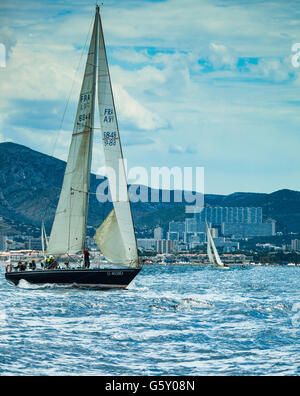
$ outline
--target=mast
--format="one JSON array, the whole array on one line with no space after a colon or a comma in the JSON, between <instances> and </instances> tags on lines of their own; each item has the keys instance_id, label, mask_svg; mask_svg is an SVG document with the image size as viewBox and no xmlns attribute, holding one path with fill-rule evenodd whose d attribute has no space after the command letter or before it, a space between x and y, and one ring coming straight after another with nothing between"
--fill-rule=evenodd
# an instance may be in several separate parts
<instances>
[{"instance_id":1,"label":"mast","mask_svg":"<svg viewBox=\"0 0 300 396\"><path fill-rule=\"evenodd\" d=\"M88 218L89 192L90 194L90 179L92 159L92 154L94 134L94 128L95 108L96 88L97 66L98 55L97 53L98 49L99 33L99 22L98 24L99 16L99 7L100 6L96 5L96 10L94 26L95 33L94 48L94 60L93 79L92 96L91 117L90 134L89 157L87 172L88 183L88 187L86 203L85 214L85 222L83 242L82 251L84 250L85 246L87 228Z\"/></svg>"}]
</instances>

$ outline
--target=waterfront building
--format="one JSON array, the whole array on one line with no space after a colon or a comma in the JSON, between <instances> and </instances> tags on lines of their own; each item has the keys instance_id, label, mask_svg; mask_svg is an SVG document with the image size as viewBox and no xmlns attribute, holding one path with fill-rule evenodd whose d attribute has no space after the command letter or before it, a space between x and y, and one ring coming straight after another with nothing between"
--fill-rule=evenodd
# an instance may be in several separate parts
<instances>
[{"instance_id":1,"label":"waterfront building","mask_svg":"<svg viewBox=\"0 0 300 396\"><path fill-rule=\"evenodd\" d=\"M179 241L179 233L177 232L168 232L167 235L167 240Z\"/></svg>"},{"instance_id":2,"label":"waterfront building","mask_svg":"<svg viewBox=\"0 0 300 396\"><path fill-rule=\"evenodd\" d=\"M184 242L187 244L196 243L202 245L205 243L206 243L206 233L202 232L191 232L189 233L185 233L184 238Z\"/></svg>"},{"instance_id":3,"label":"waterfront building","mask_svg":"<svg viewBox=\"0 0 300 396\"><path fill-rule=\"evenodd\" d=\"M197 232L197 222L195 218L186 218L185 221L185 232L188 233L192 233Z\"/></svg>"},{"instance_id":4,"label":"waterfront building","mask_svg":"<svg viewBox=\"0 0 300 396\"><path fill-rule=\"evenodd\" d=\"M179 222L171 221L169 224L169 232L178 232L179 238L181 240L185 239L184 238L185 228L185 222Z\"/></svg>"},{"instance_id":5,"label":"waterfront building","mask_svg":"<svg viewBox=\"0 0 300 396\"><path fill-rule=\"evenodd\" d=\"M153 252L156 248L156 240L153 238L140 238L142 239L137 239L138 248L141 250L153 250Z\"/></svg>"},{"instance_id":6,"label":"waterfront building","mask_svg":"<svg viewBox=\"0 0 300 396\"><path fill-rule=\"evenodd\" d=\"M239 250L240 244L239 246L239 242L229 240L229 241L224 237L216 237L218 238L213 238L216 248L222 250L222 252L233 252L237 250Z\"/></svg>"},{"instance_id":7,"label":"waterfront building","mask_svg":"<svg viewBox=\"0 0 300 396\"><path fill-rule=\"evenodd\" d=\"M216 238L220 235L218 235L219 233L217 228L210 228L210 230L212 238Z\"/></svg>"},{"instance_id":8,"label":"waterfront building","mask_svg":"<svg viewBox=\"0 0 300 396\"><path fill-rule=\"evenodd\" d=\"M221 232L223 236L238 238L257 237L261 237L272 236L276 234L275 224L275 220L269 220L264 223L251 223L247 224L243 223L222 223L221 228Z\"/></svg>"},{"instance_id":9,"label":"waterfront building","mask_svg":"<svg viewBox=\"0 0 300 396\"><path fill-rule=\"evenodd\" d=\"M296 239L295 239L291 241L291 250L294 251L300 251L300 240Z\"/></svg>"},{"instance_id":10,"label":"waterfront building","mask_svg":"<svg viewBox=\"0 0 300 396\"><path fill-rule=\"evenodd\" d=\"M262 213L262 207L205 207L201 212L196 214L195 217L196 221L200 223L205 223L205 221L214 225L221 225L222 223L235 224L259 224L263 222Z\"/></svg>"},{"instance_id":11,"label":"waterfront building","mask_svg":"<svg viewBox=\"0 0 300 396\"><path fill-rule=\"evenodd\" d=\"M163 228L160 227L156 227L154 230L154 238L155 240L159 240L163 239Z\"/></svg>"},{"instance_id":12,"label":"waterfront building","mask_svg":"<svg viewBox=\"0 0 300 396\"><path fill-rule=\"evenodd\" d=\"M156 240L156 252L160 254L164 254L173 253L174 251L174 241L172 240L168 240L162 239L164 240Z\"/></svg>"},{"instance_id":13,"label":"waterfront building","mask_svg":"<svg viewBox=\"0 0 300 396\"><path fill-rule=\"evenodd\" d=\"M0 251L6 251L7 249L7 245L6 240L7 242L7 236L0 235Z\"/></svg>"},{"instance_id":14,"label":"waterfront building","mask_svg":"<svg viewBox=\"0 0 300 396\"><path fill-rule=\"evenodd\" d=\"M185 232L187 233L202 232L206 232L206 224L198 221L196 217L192 217L194 218L186 218L185 221Z\"/></svg>"}]
</instances>

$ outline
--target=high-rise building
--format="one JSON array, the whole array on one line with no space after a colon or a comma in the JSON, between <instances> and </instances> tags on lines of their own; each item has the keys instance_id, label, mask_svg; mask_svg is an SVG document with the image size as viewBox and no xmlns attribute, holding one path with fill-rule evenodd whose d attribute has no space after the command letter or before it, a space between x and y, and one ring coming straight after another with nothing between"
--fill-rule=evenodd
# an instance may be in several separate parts
<instances>
[{"instance_id":1,"label":"high-rise building","mask_svg":"<svg viewBox=\"0 0 300 396\"><path fill-rule=\"evenodd\" d=\"M167 239L169 240L178 241L179 239L179 233L177 232L168 232L167 235Z\"/></svg>"},{"instance_id":2,"label":"high-rise building","mask_svg":"<svg viewBox=\"0 0 300 396\"><path fill-rule=\"evenodd\" d=\"M185 222L179 222L171 221L169 224L169 232L178 232L179 236L179 239L183 239L186 225L185 227Z\"/></svg>"},{"instance_id":3,"label":"high-rise building","mask_svg":"<svg viewBox=\"0 0 300 396\"><path fill-rule=\"evenodd\" d=\"M205 207L201 212L196 214L195 217L197 222L204 223L206 221L215 225L221 225L222 223L235 224L257 224L262 223L262 207Z\"/></svg>"},{"instance_id":4,"label":"high-rise building","mask_svg":"<svg viewBox=\"0 0 300 396\"><path fill-rule=\"evenodd\" d=\"M259 236L263 237L264 236L271 236L275 235L275 224L276 224L274 220L270 220L264 223L251 223L247 224L243 223L222 223L221 231L224 236L240 238L252 237Z\"/></svg>"},{"instance_id":5,"label":"high-rise building","mask_svg":"<svg viewBox=\"0 0 300 396\"><path fill-rule=\"evenodd\" d=\"M212 238L217 238L219 236L219 232L217 228L210 228L210 231Z\"/></svg>"},{"instance_id":6,"label":"high-rise building","mask_svg":"<svg viewBox=\"0 0 300 396\"><path fill-rule=\"evenodd\" d=\"M160 227L156 227L154 230L154 239L157 240L163 239L163 229Z\"/></svg>"},{"instance_id":7,"label":"high-rise building","mask_svg":"<svg viewBox=\"0 0 300 396\"><path fill-rule=\"evenodd\" d=\"M138 248L142 250L155 250L156 248L156 240L153 238L140 238L142 239L137 239Z\"/></svg>"},{"instance_id":8,"label":"high-rise building","mask_svg":"<svg viewBox=\"0 0 300 396\"><path fill-rule=\"evenodd\" d=\"M156 249L157 253L164 254L173 253L174 251L174 241L172 240L157 240L156 243Z\"/></svg>"},{"instance_id":9,"label":"high-rise building","mask_svg":"<svg viewBox=\"0 0 300 396\"><path fill-rule=\"evenodd\" d=\"M228 241L223 237L219 237L217 238L213 238L215 245L217 249L222 249L222 252L232 252L238 250L239 250L239 242L233 241Z\"/></svg>"},{"instance_id":10,"label":"high-rise building","mask_svg":"<svg viewBox=\"0 0 300 396\"><path fill-rule=\"evenodd\" d=\"M192 217L194 218L186 218L185 221L185 232L188 233L202 232L206 232L206 226L205 222L203 223L199 222L196 217Z\"/></svg>"},{"instance_id":11,"label":"high-rise building","mask_svg":"<svg viewBox=\"0 0 300 396\"><path fill-rule=\"evenodd\" d=\"M197 222L195 218L186 218L185 221L185 232L188 233L192 233L197 232Z\"/></svg>"},{"instance_id":12,"label":"high-rise building","mask_svg":"<svg viewBox=\"0 0 300 396\"><path fill-rule=\"evenodd\" d=\"M7 236L0 235L0 251L6 251L7 249L7 245L6 240L7 242Z\"/></svg>"},{"instance_id":13,"label":"high-rise building","mask_svg":"<svg viewBox=\"0 0 300 396\"><path fill-rule=\"evenodd\" d=\"M206 233L200 232L196 232L194 233L185 233L184 242L188 244L192 243L193 242L200 244L202 244L206 243Z\"/></svg>"},{"instance_id":14,"label":"high-rise building","mask_svg":"<svg viewBox=\"0 0 300 396\"><path fill-rule=\"evenodd\" d=\"M296 251L300 251L300 240L296 239L294 240L292 240L291 243L291 250Z\"/></svg>"}]
</instances>

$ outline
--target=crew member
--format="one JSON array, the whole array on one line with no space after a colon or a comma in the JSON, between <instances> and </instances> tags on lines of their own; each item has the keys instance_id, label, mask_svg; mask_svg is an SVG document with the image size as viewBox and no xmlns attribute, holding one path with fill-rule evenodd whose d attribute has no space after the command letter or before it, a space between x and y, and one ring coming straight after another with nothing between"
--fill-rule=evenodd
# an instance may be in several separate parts
<instances>
[{"instance_id":1,"label":"crew member","mask_svg":"<svg viewBox=\"0 0 300 396\"><path fill-rule=\"evenodd\" d=\"M84 264L85 268L90 268L90 257L89 259L90 254L88 249L87 247L84 251Z\"/></svg>"}]
</instances>

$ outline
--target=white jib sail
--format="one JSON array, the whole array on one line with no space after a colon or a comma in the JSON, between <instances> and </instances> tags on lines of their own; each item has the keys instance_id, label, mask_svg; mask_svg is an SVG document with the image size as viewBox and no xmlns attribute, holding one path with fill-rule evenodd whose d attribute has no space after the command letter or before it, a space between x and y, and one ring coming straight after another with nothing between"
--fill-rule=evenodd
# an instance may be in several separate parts
<instances>
[{"instance_id":1,"label":"white jib sail","mask_svg":"<svg viewBox=\"0 0 300 396\"><path fill-rule=\"evenodd\" d=\"M41 227L42 235L42 239L44 246L45 244L47 248L48 245L48 241L49 242L46 232L44 221L42 221L42 229Z\"/></svg>"},{"instance_id":2,"label":"white jib sail","mask_svg":"<svg viewBox=\"0 0 300 396\"><path fill-rule=\"evenodd\" d=\"M101 251L107 260L116 264L124 265L124 257L126 257L126 253L125 248L123 243L119 243L122 241L122 237L114 209L113 209L103 222L101 226L97 229L95 237L97 242L101 247Z\"/></svg>"},{"instance_id":3,"label":"white jib sail","mask_svg":"<svg viewBox=\"0 0 300 396\"><path fill-rule=\"evenodd\" d=\"M216 248L209 228L207 224L207 229L208 245L207 245L210 252L211 254L211 246L213 249L214 256L212 265L221 266L219 267L224 267L224 265L220 258L220 257ZM208 254L209 256L209 253Z\"/></svg>"},{"instance_id":4,"label":"white jib sail","mask_svg":"<svg viewBox=\"0 0 300 396\"><path fill-rule=\"evenodd\" d=\"M42 222L41 231L41 239L42 251L44 258L45 256L45 247L44 232L44 222Z\"/></svg>"},{"instance_id":5,"label":"white jib sail","mask_svg":"<svg viewBox=\"0 0 300 396\"><path fill-rule=\"evenodd\" d=\"M106 168L108 169L108 177L110 189L113 201L114 213L110 215L107 220L98 230L95 237L98 245L103 254L111 262L135 267L139 265L137 247L130 204L128 194L126 175L122 152L111 83L101 22L99 14L99 46L98 63L99 67L98 74L98 100L101 126ZM104 237L104 231L108 234Z\"/></svg>"},{"instance_id":6,"label":"white jib sail","mask_svg":"<svg viewBox=\"0 0 300 396\"><path fill-rule=\"evenodd\" d=\"M207 253L209 260L210 264L214 266L215 264L214 256L213 255L211 248L211 244L210 239L208 235L208 232L207 235Z\"/></svg>"},{"instance_id":7,"label":"white jib sail","mask_svg":"<svg viewBox=\"0 0 300 396\"><path fill-rule=\"evenodd\" d=\"M47 254L60 254L81 252L84 248L85 242L88 208L88 199L90 184L90 176L94 115L96 75L96 56L98 24L98 15L96 14L92 37L87 60L74 127L72 138L63 184L47 249Z\"/></svg>"}]
</instances>

